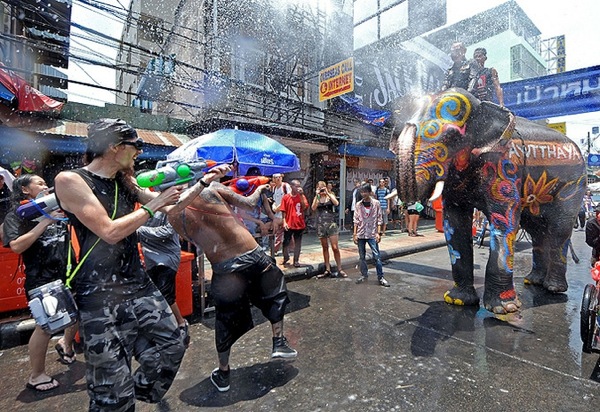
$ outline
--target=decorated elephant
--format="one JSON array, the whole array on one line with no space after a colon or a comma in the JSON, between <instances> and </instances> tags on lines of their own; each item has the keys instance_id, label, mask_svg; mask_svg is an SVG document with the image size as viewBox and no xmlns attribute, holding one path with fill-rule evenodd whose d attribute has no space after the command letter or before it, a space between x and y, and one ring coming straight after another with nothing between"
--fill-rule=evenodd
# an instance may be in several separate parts
<instances>
[{"instance_id":1,"label":"decorated elephant","mask_svg":"<svg viewBox=\"0 0 600 412\"><path fill-rule=\"evenodd\" d=\"M490 102L482 102L463 89L450 89L441 93L420 100L415 114L398 135L393 135L390 144L398 159L398 195L403 201L430 200L442 196L443 204L444 231L450 256L454 287L443 295L446 302L458 305L479 305L479 298L474 287L473 261L472 220L474 208L481 210L490 222L490 253L486 268L483 301L485 308L496 313L517 312L521 304L516 293L513 281L514 249L517 232L522 227L532 238L533 254L532 271L525 277L525 284L538 285L553 293L565 292L568 286L566 278L567 253L574 222L580 207L586 184L586 168L579 148L565 136L540 124L515 116L508 110Z\"/></svg>"}]
</instances>

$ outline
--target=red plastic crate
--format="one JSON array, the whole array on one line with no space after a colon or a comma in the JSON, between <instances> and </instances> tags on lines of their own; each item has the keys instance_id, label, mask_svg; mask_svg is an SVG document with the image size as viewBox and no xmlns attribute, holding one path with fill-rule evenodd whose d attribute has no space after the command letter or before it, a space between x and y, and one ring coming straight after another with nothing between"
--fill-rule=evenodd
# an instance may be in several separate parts
<instances>
[{"instance_id":1,"label":"red plastic crate","mask_svg":"<svg viewBox=\"0 0 600 412\"><path fill-rule=\"evenodd\" d=\"M176 302L182 316L190 316L193 312L193 300L192 277L192 263L194 259L194 254L192 253L181 251L181 262L176 277Z\"/></svg>"},{"instance_id":2,"label":"red plastic crate","mask_svg":"<svg viewBox=\"0 0 600 412\"><path fill-rule=\"evenodd\" d=\"M19 255L15 254L8 248L0 247L0 312L7 312L27 308L27 298L24 286L25 280L25 275L22 268L17 268L19 260Z\"/></svg>"}]
</instances>

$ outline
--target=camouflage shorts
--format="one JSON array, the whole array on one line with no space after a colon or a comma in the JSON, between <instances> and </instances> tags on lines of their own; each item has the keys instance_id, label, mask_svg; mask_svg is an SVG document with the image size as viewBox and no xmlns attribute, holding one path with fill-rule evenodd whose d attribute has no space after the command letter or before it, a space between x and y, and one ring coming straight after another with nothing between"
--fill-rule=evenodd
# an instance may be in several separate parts
<instances>
[{"instance_id":1,"label":"camouflage shorts","mask_svg":"<svg viewBox=\"0 0 600 412\"><path fill-rule=\"evenodd\" d=\"M171 385L179 368L185 350L177 323L168 304L157 289L152 295L134 299L109 307L88 311L80 309L80 331L83 341L87 370L86 374L88 393L90 397L90 411L124 411L134 407L135 399L153 403L160 401ZM132 355L139 363L138 370L132 371Z\"/></svg>"},{"instance_id":2,"label":"camouflage shorts","mask_svg":"<svg viewBox=\"0 0 600 412\"><path fill-rule=\"evenodd\" d=\"M335 222L329 222L331 223L326 223L318 224L317 227L317 236L320 238L324 238L336 235L340 234L339 233L339 228L337 223Z\"/></svg>"}]
</instances>

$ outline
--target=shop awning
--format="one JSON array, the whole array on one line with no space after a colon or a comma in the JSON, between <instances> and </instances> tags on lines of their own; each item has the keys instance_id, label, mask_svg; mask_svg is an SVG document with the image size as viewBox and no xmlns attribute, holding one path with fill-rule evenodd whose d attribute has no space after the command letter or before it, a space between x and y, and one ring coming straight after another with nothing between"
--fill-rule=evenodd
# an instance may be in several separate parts
<instances>
[{"instance_id":1,"label":"shop awning","mask_svg":"<svg viewBox=\"0 0 600 412\"><path fill-rule=\"evenodd\" d=\"M343 144L338 147L338 153L341 155L355 156L362 157L368 157L391 160L395 159L395 156L390 150L381 148L350 144Z\"/></svg>"},{"instance_id":2,"label":"shop awning","mask_svg":"<svg viewBox=\"0 0 600 412\"><path fill-rule=\"evenodd\" d=\"M15 139L2 139L2 145L14 150L25 150L32 147L40 149L45 149L49 152L57 154L83 154L85 150L85 143L84 139L87 135L88 123L58 120L37 122L18 128L8 128L8 134L22 137ZM148 159L159 160L164 158L177 147L190 140L189 136L170 132L140 129L136 129L139 135L146 143L140 159Z\"/></svg>"}]
</instances>

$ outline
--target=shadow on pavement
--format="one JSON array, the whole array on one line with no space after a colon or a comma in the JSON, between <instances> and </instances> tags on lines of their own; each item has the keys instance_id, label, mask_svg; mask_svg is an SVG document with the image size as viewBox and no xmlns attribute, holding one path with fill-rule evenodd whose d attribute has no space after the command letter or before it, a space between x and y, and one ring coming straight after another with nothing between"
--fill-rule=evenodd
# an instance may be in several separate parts
<instances>
[{"instance_id":1,"label":"shadow on pavement","mask_svg":"<svg viewBox=\"0 0 600 412\"><path fill-rule=\"evenodd\" d=\"M188 405L198 407L224 407L233 405L239 402L257 399L266 395L273 389L285 385L297 376L299 371L291 362L279 361L270 362L231 370L230 376L231 388L228 392L220 393L213 385L208 377L196 385L183 391L180 395L180 400Z\"/></svg>"},{"instance_id":2,"label":"shadow on pavement","mask_svg":"<svg viewBox=\"0 0 600 412\"><path fill-rule=\"evenodd\" d=\"M492 328L498 327L507 328L514 332L532 334L533 332L514 324L519 321L518 315L509 316L496 315L479 306L454 306L442 301L426 302L416 302L428 305L427 310L421 315L415 318L405 320L397 323L396 326L401 326L405 324L411 324L416 327L411 339L411 351L414 356L434 356L437 343L451 338L458 332L472 332L479 327L475 325L477 319L481 322L486 332ZM504 334L494 333L495 339ZM404 298L411 301L415 300Z\"/></svg>"},{"instance_id":3,"label":"shadow on pavement","mask_svg":"<svg viewBox=\"0 0 600 412\"><path fill-rule=\"evenodd\" d=\"M413 263L397 259L399 260L389 261L387 265L390 269L392 269L415 275L431 277L433 278L452 281L452 274L451 270L446 269L442 269L438 267L431 266L420 264Z\"/></svg>"},{"instance_id":4,"label":"shadow on pavement","mask_svg":"<svg viewBox=\"0 0 600 412\"><path fill-rule=\"evenodd\" d=\"M523 307L539 307L553 304L566 303L568 300L568 295L565 293L551 293L542 287L533 285L525 285L519 295L519 297L522 303Z\"/></svg>"},{"instance_id":5,"label":"shadow on pavement","mask_svg":"<svg viewBox=\"0 0 600 412\"><path fill-rule=\"evenodd\" d=\"M31 389L25 388L26 381L23 382L23 389L15 399L26 404L37 402L43 399L47 399L56 396L65 396L63 395L87 390L85 381L82 383L76 384L76 382L85 377L86 369L85 364L86 363L78 360L69 367L69 368L58 374L53 374L53 378L57 380L60 384L58 388L45 392L36 391Z\"/></svg>"}]
</instances>

